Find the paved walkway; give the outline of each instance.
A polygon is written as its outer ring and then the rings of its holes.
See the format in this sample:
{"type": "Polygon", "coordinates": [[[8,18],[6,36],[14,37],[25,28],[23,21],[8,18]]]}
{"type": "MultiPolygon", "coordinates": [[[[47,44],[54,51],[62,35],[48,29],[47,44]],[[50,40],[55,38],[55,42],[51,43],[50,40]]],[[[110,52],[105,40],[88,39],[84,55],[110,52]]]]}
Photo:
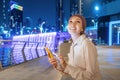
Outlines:
{"type": "MultiPolygon", "coordinates": [[[[11,67],[4,70],[0,71],[0,80],[58,80],[60,75],[59,74],[57,71],[52,68],[48,61],[46,56],[43,56],[43,57],[33,60],[27,62],[11,67]]],[[[118,48],[110,48],[100,47],[96,47],[98,48],[99,60],[100,68],[103,79],[104,80],[120,80],[120,49],[118,48]]]]}

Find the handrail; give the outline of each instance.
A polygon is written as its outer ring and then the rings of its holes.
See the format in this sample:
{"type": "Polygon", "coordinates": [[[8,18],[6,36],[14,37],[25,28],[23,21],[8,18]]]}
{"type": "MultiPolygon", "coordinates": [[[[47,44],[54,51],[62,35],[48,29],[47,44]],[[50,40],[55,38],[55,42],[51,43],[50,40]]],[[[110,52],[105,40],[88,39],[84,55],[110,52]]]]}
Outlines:
{"type": "MultiPolygon", "coordinates": [[[[29,43],[27,42],[32,43],[42,43],[43,41],[41,42],[39,41],[35,42],[37,41],[34,42],[30,41],[20,41],[8,40],[0,40],[0,42],[24,42],[29,43]]],[[[45,43],[48,43],[46,42],[44,41],[45,43]]]]}

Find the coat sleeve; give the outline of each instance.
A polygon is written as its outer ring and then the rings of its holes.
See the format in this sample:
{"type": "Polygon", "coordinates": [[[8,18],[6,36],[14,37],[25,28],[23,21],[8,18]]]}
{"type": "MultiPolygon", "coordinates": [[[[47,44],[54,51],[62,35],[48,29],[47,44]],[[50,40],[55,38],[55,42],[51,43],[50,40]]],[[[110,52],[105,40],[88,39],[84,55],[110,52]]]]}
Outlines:
{"type": "Polygon", "coordinates": [[[83,48],[84,52],[83,50],[85,58],[85,65],[86,65],[85,69],[78,67],[74,67],[68,64],[65,70],[65,72],[69,74],[74,78],[77,80],[93,80],[97,71],[96,69],[97,65],[96,67],[97,59],[97,51],[95,45],[94,47],[94,43],[93,45],[92,43],[88,41],[89,42],[85,42],[83,48]]]}

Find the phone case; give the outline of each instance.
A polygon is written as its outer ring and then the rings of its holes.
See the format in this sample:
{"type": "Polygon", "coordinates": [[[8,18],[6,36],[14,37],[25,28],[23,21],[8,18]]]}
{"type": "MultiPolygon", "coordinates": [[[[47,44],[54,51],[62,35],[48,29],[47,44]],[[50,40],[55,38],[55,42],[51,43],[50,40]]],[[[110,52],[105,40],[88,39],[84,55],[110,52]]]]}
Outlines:
{"type": "Polygon", "coordinates": [[[53,58],[54,57],[50,49],[47,48],[49,47],[45,47],[45,52],[46,50],[47,55],[49,58],[53,58]]]}

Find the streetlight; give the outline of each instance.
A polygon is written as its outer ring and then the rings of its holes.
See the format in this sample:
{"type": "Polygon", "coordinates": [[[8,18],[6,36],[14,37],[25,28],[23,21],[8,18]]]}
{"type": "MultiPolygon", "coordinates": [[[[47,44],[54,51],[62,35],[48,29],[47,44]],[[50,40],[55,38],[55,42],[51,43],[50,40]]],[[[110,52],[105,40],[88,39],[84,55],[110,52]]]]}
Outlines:
{"type": "Polygon", "coordinates": [[[95,17],[98,17],[99,10],[100,10],[98,5],[97,4],[94,8],[95,12],[95,17]]]}
{"type": "Polygon", "coordinates": [[[95,20],[91,22],[95,23],[94,24],[94,28],[96,29],[96,40],[98,40],[98,16],[99,6],[97,5],[94,7],[95,11],[95,20]]]}
{"type": "Polygon", "coordinates": [[[92,23],[94,24],[94,28],[96,28],[95,21],[96,20],[92,19],[92,23]]]}
{"type": "Polygon", "coordinates": [[[99,11],[99,8],[96,4],[95,9],[97,11],[99,11]]]}

